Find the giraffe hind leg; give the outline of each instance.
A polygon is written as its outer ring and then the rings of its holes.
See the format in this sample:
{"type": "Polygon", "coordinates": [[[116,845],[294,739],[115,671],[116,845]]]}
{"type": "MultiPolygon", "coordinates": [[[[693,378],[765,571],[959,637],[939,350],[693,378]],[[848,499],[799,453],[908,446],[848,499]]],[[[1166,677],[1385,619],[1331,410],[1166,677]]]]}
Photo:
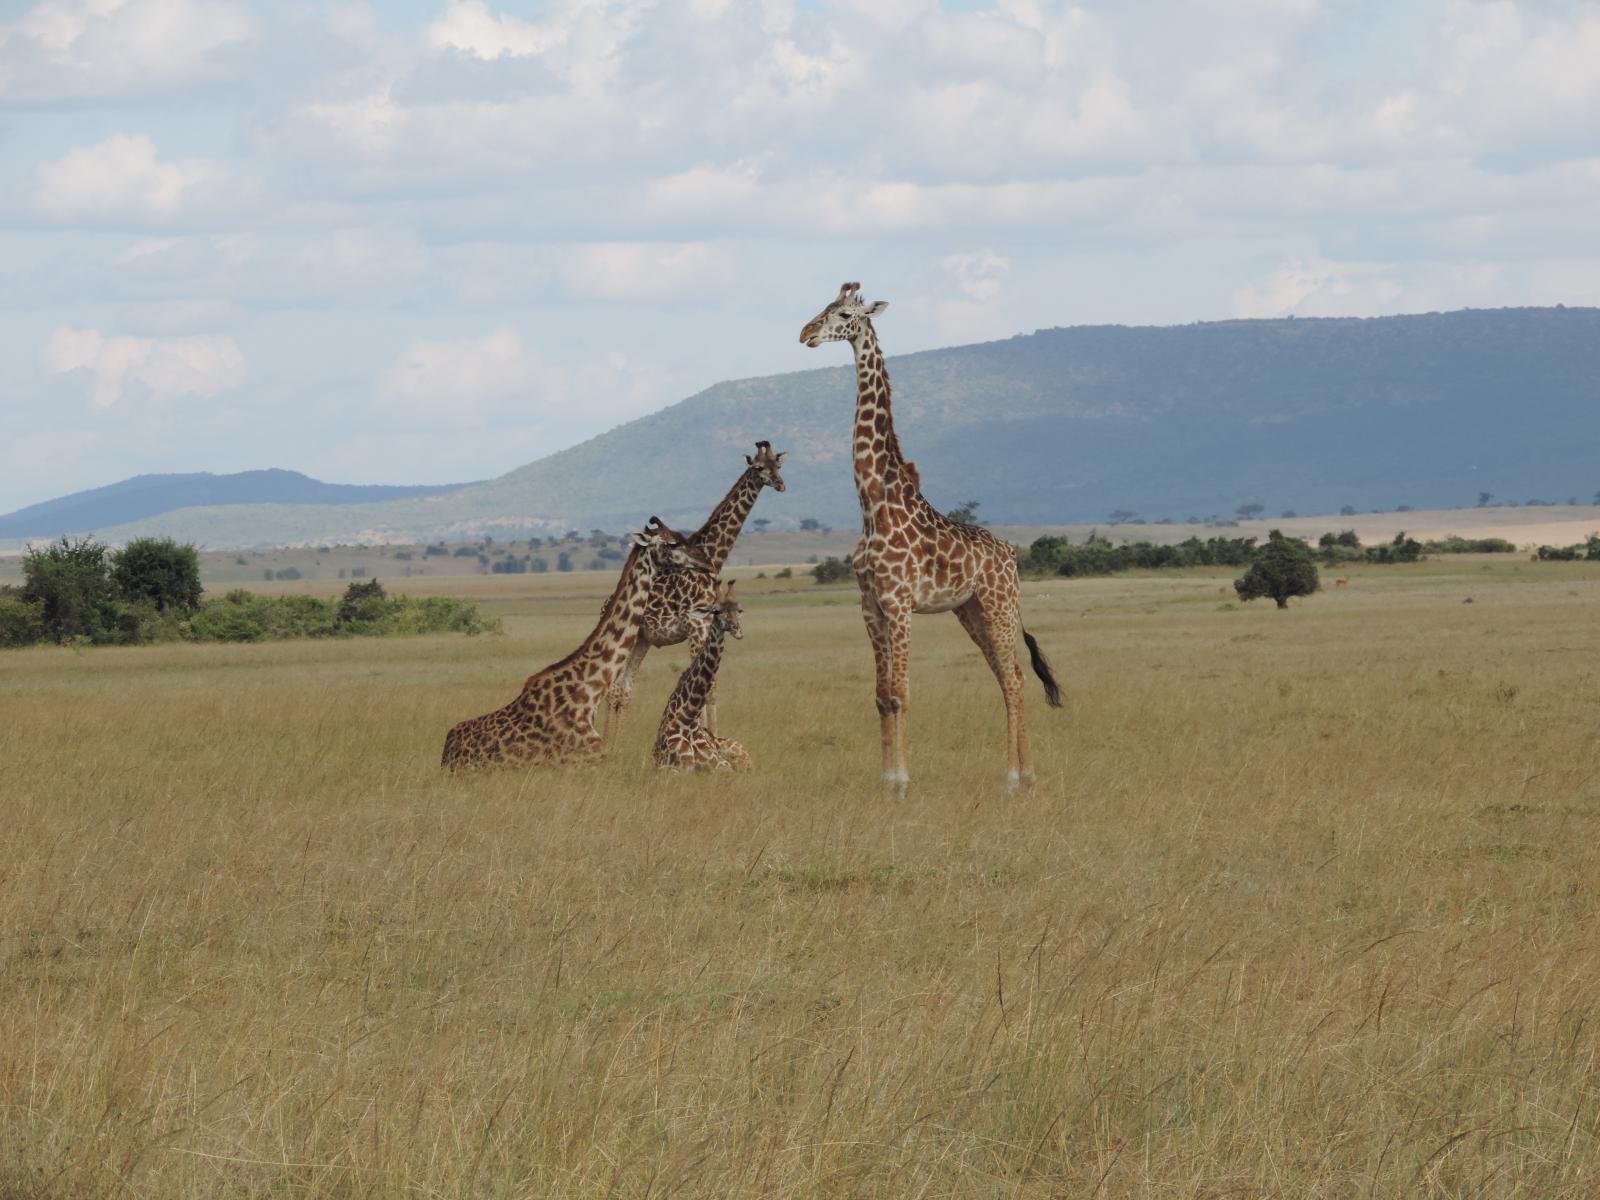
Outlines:
{"type": "Polygon", "coordinates": [[[987,605],[982,598],[976,596],[955,610],[958,620],[982,653],[1000,685],[1007,718],[1007,785],[1013,787],[1020,782],[1032,782],[1033,774],[1028,759],[1023,709],[1023,682],[1021,665],[1017,660],[1015,642],[1017,632],[1014,601],[1008,602],[989,596],[987,605]]]}

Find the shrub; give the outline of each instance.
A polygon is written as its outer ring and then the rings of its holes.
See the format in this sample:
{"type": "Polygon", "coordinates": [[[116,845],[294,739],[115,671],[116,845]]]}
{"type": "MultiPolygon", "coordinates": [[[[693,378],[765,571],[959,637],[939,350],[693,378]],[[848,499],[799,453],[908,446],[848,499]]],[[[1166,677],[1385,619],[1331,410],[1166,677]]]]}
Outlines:
{"type": "Polygon", "coordinates": [[[1261,547],[1250,570],[1233,584],[1240,600],[1248,601],[1265,596],[1273,598],[1280,609],[1286,608],[1290,597],[1309,595],[1320,589],[1320,581],[1316,565],[1309,547],[1298,539],[1286,538],[1279,530],[1272,530],[1266,545],[1261,547]]]}
{"type": "Polygon", "coordinates": [[[381,581],[374,579],[364,582],[353,582],[348,585],[339,605],[334,621],[334,629],[347,632],[352,626],[377,624],[382,622],[389,613],[389,602],[381,581]]]}
{"type": "Polygon", "coordinates": [[[1429,554],[1480,553],[1503,553],[1514,552],[1516,548],[1511,542],[1505,539],[1492,537],[1488,538],[1469,539],[1453,535],[1440,540],[1431,540],[1423,543],[1423,553],[1429,554]]]}
{"type": "Polygon", "coordinates": [[[197,551],[192,544],[180,544],[172,539],[144,537],[132,540],[109,556],[110,575],[117,592],[123,600],[148,602],[161,612],[170,608],[182,613],[191,612],[199,606],[202,589],[197,551]]]}
{"type": "Polygon", "coordinates": [[[38,605],[47,636],[58,643],[79,637],[89,637],[116,618],[116,607],[106,562],[106,547],[90,538],[71,539],[64,536],[44,549],[29,549],[23,563],[25,581],[22,591],[22,600],[38,605]]]}
{"type": "Polygon", "coordinates": [[[1383,564],[1415,562],[1421,560],[1423,549],[1422,544],[1407,536],[1405,532],[1401,530],[1389,545],[1370,547],[1365,550],[1366,561],[1383,564]]]}
{"type": "Polygon", "coordinates": [[[855,574],[852,564],[846,559],[829,556],[812,568],[811,573],[815,581],[820,584],[834,583],[854,578],[855,574]]]}
{"type": "Polygon", "coordinates": [[[285,581],[292,581],[301,579],[303,574],[296,568],[291,566],[286,568],[280,569],[274,572],[272,577],[276,580],[285,581]]]}
{"type": "Polygon", "coordinates": [[[0,594],[0,647],[12,648],[36,644],[45,640],[48,636],[41,603],[36,601],[30,602],[15,594],[0,594]]]}
{"type": "Polygon", "coordinates": [[[775,573],[774,578],[781,579],[785,579],[792,578],[793,574],[792,568],[786,567],[775,573]]]}

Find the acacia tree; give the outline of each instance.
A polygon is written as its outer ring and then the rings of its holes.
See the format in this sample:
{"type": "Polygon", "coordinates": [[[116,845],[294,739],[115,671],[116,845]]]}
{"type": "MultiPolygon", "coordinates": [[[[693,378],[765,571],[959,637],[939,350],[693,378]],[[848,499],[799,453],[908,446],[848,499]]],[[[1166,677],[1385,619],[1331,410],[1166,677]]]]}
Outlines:
{"type": "Polygon", "coordinates": [[[1273,598],[1278,608],[1285,609],[1290,597],[1309,595],[1320,589],[1320,577],[1309,546],[1298,539],[1285,537],[1279,530],[1272,530],[1267,543],[1258,550],[1256,560],[1244,576],[1234,582],[1234,589],[1243,602],[1266,596],[1273,598]]]}

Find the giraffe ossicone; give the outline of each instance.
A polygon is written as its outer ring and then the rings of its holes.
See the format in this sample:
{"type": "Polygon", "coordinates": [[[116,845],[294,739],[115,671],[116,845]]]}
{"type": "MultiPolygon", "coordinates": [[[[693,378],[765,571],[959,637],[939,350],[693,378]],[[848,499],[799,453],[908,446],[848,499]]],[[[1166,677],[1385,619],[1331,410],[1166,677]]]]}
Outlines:
{"type": "Polygon", "coordinates": [[[902,455],[892,418],[889,376],[871,319],[888,308],[886,301],[863,302],[859,282],[842,284],[838,296],[801,329],[800,342],[814,348],[831,341],[849,342],[856,362],[857,398],[852,437],[853,472],[862,514],[862,537],[852,557],[874,660],[884,783],[894,787],[906,787],[909,732],[909,619],[912,614],[954,612],[998,679],[1007,714],[1007,782],[1012,784],[1033,779],[1023,711],[1022,673],[1015,640],[1021,635],[1052,707],[1061,705],[1059,686],[1035,639],[1021,627],[1020,586],[1014,548],[981,527],[957,523],[936,510],[921,495],[917,468],[902,455]]]}
{"type": "Polygon", "coordinates": [[[659,571],[671,568],[710,578],[712,567],[700,550],[653,516],[643,531],[632,535],[633,547],[597,625],[572,654],[528,678],[518,696],[503,708],[456,724],[446,736],[441,765],[451,769],[589,760],[600,755],[604,745],[594,723],[603,699],[639,639],[647,598],[659,571]]]}

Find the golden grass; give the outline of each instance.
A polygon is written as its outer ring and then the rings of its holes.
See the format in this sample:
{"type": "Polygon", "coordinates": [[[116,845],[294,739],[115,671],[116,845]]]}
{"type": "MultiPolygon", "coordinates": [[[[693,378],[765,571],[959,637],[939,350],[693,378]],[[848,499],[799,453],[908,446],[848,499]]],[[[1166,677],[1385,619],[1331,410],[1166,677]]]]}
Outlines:
{"type": "Polygon", "coordinates": [[[747,597],[746,635],[725,657],[721,722],[756,758],[750,777],[660,778],[645,764],[655,719],[684,653],[653,653],[619,754],[595,769],[447,779],[435,766],[446,727],[509,698],[524,675],[568,649],[594,616],[590,598],[525,597],[501,638],[23,651],[0,655],[0,1197],[184,1196],[1585,1197],[1600,1194],[1600,961],[1597,583],[1585,565],[1474,562],[1370,571],[1289,611],[1228,607],[1224,576],[1200,574],[1024,585],[1026,617],[1068,684],[1068,709],[1050,712],[1029,680],[1039,787],[1007,797],[998,692],[950,617],[914,625],[911,794],[879,793],[870,662],[853,595],[843,590],[747,597]]]}

